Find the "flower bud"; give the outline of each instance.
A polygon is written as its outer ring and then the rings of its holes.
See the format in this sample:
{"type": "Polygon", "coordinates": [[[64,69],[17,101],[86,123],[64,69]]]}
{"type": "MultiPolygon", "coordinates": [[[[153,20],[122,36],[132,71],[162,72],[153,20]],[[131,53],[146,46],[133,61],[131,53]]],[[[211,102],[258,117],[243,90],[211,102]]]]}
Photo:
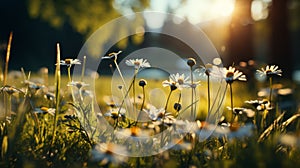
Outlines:
{"type": "Polygon", "coordinates": [[[187,63],[190,67],[193,67],[196,63],[195,59],[193,58],[188,58],[187,63]]]}

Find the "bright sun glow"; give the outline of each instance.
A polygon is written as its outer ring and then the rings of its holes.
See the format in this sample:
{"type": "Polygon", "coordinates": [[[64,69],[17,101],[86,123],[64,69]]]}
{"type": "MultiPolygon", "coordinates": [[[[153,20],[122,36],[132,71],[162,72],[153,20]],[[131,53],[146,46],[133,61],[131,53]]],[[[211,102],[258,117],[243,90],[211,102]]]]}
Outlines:
{"type": "Polygon", "coordinates": [[[185,5],[179,8],[175,13],[181,16],[186,17],[187,17],[190,22],[194,24],[196,24],[207,21],[225,17],[230,17],[234,9],[234,5],[235,1],[233,0],[213,0],[215,1],[209,0],[188,0],[185,5]]]}
{"type": "MultiPolygon", "coordinates": [[[[149,10],[154,11],[164,12],[168,12],[167,9],[169,8],[174,9],[174,14],[178,15],[179,17],[186,18],[193,24],[197,24],[199,23],[217,19],[224,18],[230,18],[234,9],[235,0],[188,0],[184,3],[180,5],[179,0],[164,0],[166,1],[158,0],[151,0],[151,6],[149,10]]],[[[153,18],[149,18],[150,21],[147,22],[149,27],[152,27],[157,28],[162,25],[160,20],[164,18],[158,19],[157,17],[159,23],[155,22],[152,22],[153,18]]],[[[178,19],[180,20],[174,20],[174,23],[179,24],[182,20],[178,19]]]]}

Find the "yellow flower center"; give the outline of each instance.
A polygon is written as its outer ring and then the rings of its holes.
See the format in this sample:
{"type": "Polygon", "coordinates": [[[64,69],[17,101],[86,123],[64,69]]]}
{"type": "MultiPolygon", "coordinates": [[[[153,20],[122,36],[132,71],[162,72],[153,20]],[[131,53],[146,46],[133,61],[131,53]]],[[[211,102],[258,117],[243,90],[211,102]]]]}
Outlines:
{"type": "Polygon", "coordinates": [[[227,72],[226,77],[227,78],[232,78],[234,75],[234,73],[232,72],[227,72]]]}
{"type": "Polygon", "coordinates": [[[40,109],[45,112],[48,112],[49,108],[45,107],[41,107],[40,109]]]}
{"type": "Polygon", "coordinates": [[[65,59],[65,63],[67,64],[71,64],[72,60],[73,59],[65,59]]]}
{"type": "Polygon", "coordinates": [[[177,80],[178,84],[182,85],[183,83],[184,85],[184,80],[183,79],[179,79],[177,80]]]}

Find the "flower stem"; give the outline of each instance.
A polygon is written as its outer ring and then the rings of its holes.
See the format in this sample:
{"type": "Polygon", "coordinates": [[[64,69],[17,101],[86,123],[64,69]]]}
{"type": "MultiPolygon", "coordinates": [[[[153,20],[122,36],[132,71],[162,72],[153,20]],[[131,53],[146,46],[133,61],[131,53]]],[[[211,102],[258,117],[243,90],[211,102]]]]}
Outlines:
{"type": "MultiPolygon", "coordinates": [[[[192,65],[190,69],[191,77],[191,84],[192,88],[191,103],[195,102],[194,101],[194,88],[193,83],[194,85],[193,80],[193,76],[192,65]]],[[[194,109],[194,105],[192,104],[191,108],[191,112],[192,120],[195,116],[195,115],[194,112],[195,114],[194,109]]]]}
{"type": "Polygon", "coordinates": [[[136,126],[140,117],[140,115],[143,109],[145,101],[145,90],[144,86],[142,87],[143,93],[143,99],[141,107],[136,120],[135,126],[136,126]]]}
{"type": "MultiPolygon", "coordinates": [[[[68,71],[68,75],[69,83],[73,82],[72,81],[71,76],[71,66],[72,65],[68,66],[67,71],[68,71]]],[[[70,86],[71,94],[73,102],[75,102],[75,99],[73,90],[72,86],[70,86]]]]}
{"type": "Polygon", "coordinates": [[[127,88],[126,82],[125,84],[125,80],[122,74],[117,62],[116,61],[115,59],[114,61],[115,65],[120,76],[124,86],[125,90],[129,90],[127,88]]]}
{"type": "Polygon", "coordinates": [[[211,76],[207,75],[207,87],[208,99],[207,97],[208,101],[208,113],[210,110],[210,77],[211,76]]]}
{"type": "Polygon", "coordinates": [[[85,71],[86,60],[86,56],[84,56],[83,59],[83,63],[81,75],[81,82],[83,82],[83,79],[85,71]]]}
{"type": "Polygon", "coordinates": [[[171,95],[172,93],[172,89],[169,93],[165,106],[165,110],[167,110],[168,103],[171,95]]]}
{"type": "Polygon", "coordinates": [[[135,88],[135,84],[136,76],[138,71],[136,70],[135,70],[133,79],[132,83],[132,87],[133,99],[133,110],[135,117],[138,117],[136,113],[136,101],[135,88]]]}
{"type": "Polygon", "coordinates": [[[163,147],[163,138],[164,140],[163,133],[164,122],[165,114],[167,109],[168,103],[170,99],[171,93],[172,95],[173,90],[170,90],[167,100],[165,106],[165,110],[162,116],[162,117],[161,121],[162,119],[161,129],[162,133],[161,131],[161,147],[163,147]]]}
{"type": "Polygon", "coordinates": [[[231,123],[233,123],[235,115],[234,117],[233,101],[233,94],[232,89],[232,85],[230,82],[229,87],[230,87],[230,91],[231,105],[231,113],[232,111],[231,118],[231,123]]]}
{"type": "Polygon", "coordinates": [[[272,81],[272,77],[269,77],[269,85],[270,89],[269,100],[271,105],[272,101],[272,89],[273,91],[272,84],[273,86],[272,81]]]}

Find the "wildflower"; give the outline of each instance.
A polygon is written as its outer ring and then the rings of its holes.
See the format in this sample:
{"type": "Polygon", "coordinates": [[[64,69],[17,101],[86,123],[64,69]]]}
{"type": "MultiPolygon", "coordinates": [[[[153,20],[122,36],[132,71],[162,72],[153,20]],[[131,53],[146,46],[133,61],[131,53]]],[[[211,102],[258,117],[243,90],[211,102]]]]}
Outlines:
{"type": "Polygon", "coordinates": [[[196,63],[196,62],[194,58],[188,58],[187,62],[188,66],[192,67],[197,64],[196,63]]]}
{"type": "Polygon", "coordinates": [[[103,99],[106,104],[111,107],[118,107],[119,105],[119,99],[117,97],[113,96],[104,96],[103,99]]]}
{"type": "Polygon", "coordinates": [[[181,138],[182,139],[176,138],[172,139],[172,143],[171,141],[173,147],[172,148],[172,149],[177,150],[191,150],[192,148],[192,144],[181,138]]]}
{"type": "Polygon", "coordinates": [[[166,112],[164,111],[165,112],[161,113],[160,117],[159,115],[156,121],[153,121],[153,124],[157,125],[161,125],[163,123],[167,125],[172,125],[176,120],[176,119],[170,112],[166,112]]]}
{"type": "Polygon", "coordinates": [[[272,109],[270,101],[266,100],[268,99],[264,99],[262,100],[253,100],[245,101],[245,103],[253,105],[258,111],[270,110],[272,109]]]}
{"type": "Polygon", "coordinates": [[[163,85],[164,87],[169,86],[170,86],[172,91],[172,89],[175,90],[177,88],[181,90],[182,88],[186,88],[191,87],[191,84],[189,83],[188,82],[189,77],[185,77],[185,75],[183,74],[180,75],[179,73],[175,74],[171,74],[169,77],[169,81],[167,80],[163,81],[163,85]]]}
{"type": "Polygon", "coordinates": [[[173,107],[178,113],[182,108],[182,107],[180,103],[175,103],[173,107]]]}
{"type": "Polygon", "coordinates": [[[101,161],[100,164],[103,165],[107,165],[111,163],[116,164],[118,164],[126,161],[127,159],[127,152],[126,147],[119,145],[111,143],[103,143],[96,145],[92,151],[91,152],[92,156],[92,160],[97,161],[101,161]]]}
{"type": "Polygon", "coordinates": [[[130,66],[134,66],[136,70],[141,69],[139,68],[149,67],[150,67],[150,66],[149,62],[145,59],[129,59],[131,60],[126,60],[126,65],[130,66]]]}
{"type": "Polygon", "coordinates": [[[110,59],[114,61],[118,60],[117,59],[117,56],[123,51],[119,51],[117,52],[113,52],[108,54],[108,56],[105,56],[101,58],[103,59],[110,59]]]}
{"type": "Polygon", "coordinates": [[[39,113],[44,114],[48,113],[53,116],[55,115],[55,109],[53,108],[43,107],[39,107],[41,108],[35,108],[34,111],[35,113],[39,113]]]}
{"type": "Polygon", "coordinates": [[[29,85],[27,86],[31,89],[36,89],[36,90],[44,88],[45,86],[34,82],[28,81],[30,80],[26,80],[23,82],[27,85],[29,85]]]}
{"type": "Polygon", "coordinates": [[[246,81],[246,77],[243,73],[231,66],[227,69],[228,68],[220,68],[216,66],[213,66],[212,68],[211,75],[221,79],[225,79],[226,82],[230,84],[234,82],[235,80],[246,81]]]}
{"type": "Polygon", "coordinates": [[[87,86],[88,86],[90,85],[80,81],[73,81],[71,82],[70,82],[66,85],[68,86],[72,86],[77,87],[78,91],[79,90],[84,87],[87,86]]]}
{"type": "MultiPolygon", "coordinates": [[[[250,118],[254,117],[255,113],[253,110],[245,108],[239,107],[235,107],[234,106],[233,111],[235,114],[239,114],[240,115],[245,114],[246,116],[250,118]]],[[[230,107],[226,107],[230,110],[232,110],[230,107]]]]}
{"type": "Polygon", "coordinates": [[[146,84],[147,86],[147,84],[146,80],[142,79],[139,81],[139,86],[144,87],[146,84]]]}
{"type": "Polygon", "coordinates": [[[174,116],[170,113],[165,111],[165,110],[166,109],[162,108],[157,109],[155,106],[149,105],[149,109],[148,110],[144,110],[148,115],[148,116],[154,123],[154,124],[158,125],[162,124],[163,121],[166,124],[171,124],[175,122],[176,120],[174,116]]]}
{"type": "Polygon", "coordinates": [[[47,92],[44,96],[44,98],[52,101],[53,99],[54,101],[55,95],[55,94],[50,92],[47,92]]]}
{"type": "Polygon", "coordinates": [[[121,137],[130,137],[128,136],[135,137],[147,137],[151,134],[150,133],[149,131],[140,129],[139,127],[134,126],[129,128],[119,130],[116,134],[121,137]]]}
{"type": "Polygon", "coordinates": [[[80,60],[78,59],[64,59],[66,60],[61,60],[60,63],[60,65],[65,65],[69,67],[71,67],[73,65],[77,64],[81,64],[80,60]]]}
{"type": "Polygon", "coordinates": [[[12,86],[10,86],[6,85],[6,86],[1,87],[0,91],[3,92],[5,92],[9,94],[10,95],[11,95],[17,92],[22,92],[22,93],[24,92],[19,89],[12,86]]]}
{"type": "Polygon", "coordinates": [[[213,65],[208,63],[207,65],[206,63],[204,67],[203,67],[205,71],[204,71],[207,76],[209,76],[212,70],[213,65]]]}
{"type": "Polygon", "coordinates": [[[93,96],[93,95],[92,91],[84,89],[81,90],[82,93],[81,93],[83,97],[88,97],[92,98],[93,96]]]}
{"type": "Polygon", "coordinates": [[[275,65],[270,65],[272,66],[267,65],[265,69],[263,68],[260,69],[262,70],[257,70],[257,73],[261,76],[265,76],[270,77],[278,75],[278,76],[282,76],[282,71],[283,70],[279,69],[279,67],[275,65]]]}
{"type": "Polygon", "coordinates": [[[230,130],[232,131],[227,135],[229,139],[234,138],[242,138],[251,136],[253,132],[254,126],[253,124],[247,124],[241,127],[240,126],[236,127],[234,127],[238,129],[233,129],[233,126],[231,126],[230,130]]]}
{"type": "Polygon", "coordinates": [[[156,121],[160,115],[161,117],[165,111],[164,108],[160,108],[158,109],[154,106],[153,105],[149,105],[149,109],[148,110],[144,110],[148,115],[151,120],[156,121]]]}
{"type": "Polygon", "coordinates": [[[126,111],[124,108],[118,109],[120,108],[111,108],[111,109],[107,111],[104,115],[105,116],[110,117],[114,119],[118,119],[116,118],[121,117],[125,115],[126,111]]]}

